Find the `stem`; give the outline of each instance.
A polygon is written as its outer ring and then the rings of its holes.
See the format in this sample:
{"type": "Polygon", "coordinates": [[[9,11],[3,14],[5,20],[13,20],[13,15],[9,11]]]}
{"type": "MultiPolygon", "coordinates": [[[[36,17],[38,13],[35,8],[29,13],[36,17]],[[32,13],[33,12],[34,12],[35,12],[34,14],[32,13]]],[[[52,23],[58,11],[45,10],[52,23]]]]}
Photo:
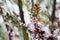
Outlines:
{"type": "Polygon", "coordinates": [[[35,1],[31,0],[32,4],[32,8],[34,4],[34,2],[35,1]]]}
{"type": "Polygon", "coordinates": [[[52,24],[55,18],[55,14],[56,6],[56,0],[54,0],[53,3],[53,7],[52,16],[52,20],[51,18],[52,24]]]}
{"type": "MultiPolygon", "coordinates": [[[[24,14],[22,8],[22,0],[18,0],[18,3],[20,11],[21,22],[25,23],[24,18],[24,14]]],[[[26,28],[23,27],[22,30],[23,30],[23,34],[24,40],[29,40],[28,35],[26,32],[26,28]]]]}
{"type": "Polygon", "coordinates": [[[19,10],[20,8],[20,14],[21,20],[24,24],[25,23],[24,18],[22,7],[22,0],[18,0],[19,10]]]}
{"type": "Polygon", "coordinates": [[[32,4],[31,13],[33,10],[34,2],[35,1],[31,0],[32,4]]]}

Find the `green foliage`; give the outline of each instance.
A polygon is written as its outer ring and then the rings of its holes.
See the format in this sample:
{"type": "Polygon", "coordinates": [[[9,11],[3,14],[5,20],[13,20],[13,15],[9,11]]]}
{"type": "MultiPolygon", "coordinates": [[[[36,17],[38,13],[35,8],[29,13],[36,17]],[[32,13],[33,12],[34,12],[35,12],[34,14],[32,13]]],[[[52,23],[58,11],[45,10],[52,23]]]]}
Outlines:
{"type": "Polygon", "coordinates": [[[11,23],[18,27],[20,26],[19,22],[17,18],[17,17],[7,13],[7,15],[6,15],[8,18],[8,20],[11,20],[11,23]]]}

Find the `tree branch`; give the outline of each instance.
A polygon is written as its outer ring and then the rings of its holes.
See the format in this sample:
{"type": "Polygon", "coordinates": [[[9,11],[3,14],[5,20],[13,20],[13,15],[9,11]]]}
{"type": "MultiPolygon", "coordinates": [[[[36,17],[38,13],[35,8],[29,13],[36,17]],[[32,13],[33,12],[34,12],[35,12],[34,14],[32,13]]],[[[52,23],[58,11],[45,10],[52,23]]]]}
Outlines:
{"type": "Polygon", "coordinates": [[[52,22],[52,24],[55,18],[55,14],[56,6],[56,0],[54,0],[53,3],[53,7],[51,19],[52,22]]]}

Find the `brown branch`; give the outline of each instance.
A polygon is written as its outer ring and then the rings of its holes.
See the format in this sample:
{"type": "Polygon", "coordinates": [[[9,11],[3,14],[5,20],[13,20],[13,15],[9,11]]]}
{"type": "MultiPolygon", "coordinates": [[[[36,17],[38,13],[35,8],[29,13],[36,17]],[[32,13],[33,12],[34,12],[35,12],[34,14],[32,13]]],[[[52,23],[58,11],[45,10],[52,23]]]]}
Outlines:
{"type": "Polygon", "coordinates": [[[55,18],[55,14],[56,6],[56,0],[54,0],[53,5],[53,7],[51,19],[52,22],[52,24],[55,18]]]}

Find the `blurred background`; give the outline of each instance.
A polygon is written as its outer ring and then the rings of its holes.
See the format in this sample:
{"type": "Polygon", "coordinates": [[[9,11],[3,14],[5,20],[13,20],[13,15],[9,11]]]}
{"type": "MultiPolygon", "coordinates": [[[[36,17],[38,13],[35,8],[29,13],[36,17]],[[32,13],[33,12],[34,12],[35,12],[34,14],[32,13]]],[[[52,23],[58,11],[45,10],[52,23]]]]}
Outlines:
{"type": "Polygon", "coordinates": [[[0,40],[60,40],[60,0],[0,0],[0,40]]]}

